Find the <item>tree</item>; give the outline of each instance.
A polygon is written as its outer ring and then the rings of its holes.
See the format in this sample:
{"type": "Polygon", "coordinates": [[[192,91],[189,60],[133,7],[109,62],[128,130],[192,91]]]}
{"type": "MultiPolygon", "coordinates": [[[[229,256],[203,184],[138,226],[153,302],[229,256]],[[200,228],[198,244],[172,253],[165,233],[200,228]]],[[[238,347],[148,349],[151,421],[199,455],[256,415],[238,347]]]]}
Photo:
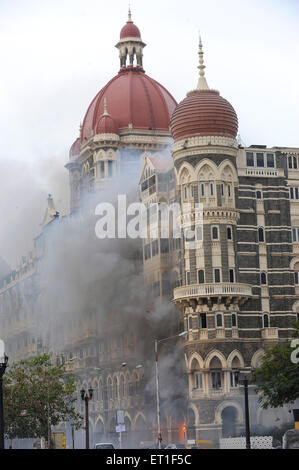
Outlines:
{"type": "MultiPolygon", "coordinates": [[[[299,361],[294,359],[298,352],[299,341],[292,341],[284,344],[278,344],[266,350],[265,356],[263,357],[261,366],[254,371],[251,382],[256,383],[262,408],[266,409],[269,407],[276,408],[284,406],[285,404],[292,403],[299,398],[299,361]],[[298,350],[294,349],[295,346],[298,350]]],[[[295,330],[293,334],[294,339],[299,338],[299,323],[294,324],[295,330]]]]}
{"type": "Polygon", "coordinates": [[[67,376],[63,364],[57,367],[52,365],[49,356],[44,355],[29,361],[20,361],[14,364],[8,369],[3,382],[5,433],[6,437],[10,439],[19,438],[43,438],[48,439],[48,434],[49,426],[55,426],[62,422],[71,421],[77,430],[81,427],[82,417],[75,411],[74,404],[76,398],[72,397],[76,387],[75,381],[73,376],[67,376]]]}

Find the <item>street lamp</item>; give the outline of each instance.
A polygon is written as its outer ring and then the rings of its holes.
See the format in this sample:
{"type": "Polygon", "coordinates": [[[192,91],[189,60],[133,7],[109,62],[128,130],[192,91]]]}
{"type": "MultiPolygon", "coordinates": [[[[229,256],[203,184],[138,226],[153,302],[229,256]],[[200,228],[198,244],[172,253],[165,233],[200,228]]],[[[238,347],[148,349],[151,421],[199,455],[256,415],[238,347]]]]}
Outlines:
{"type": "Polygon", "coordinates": [[[2,379],[6,369],[8,361],[8,358],[5,353],[4,355],[0,360],[0,449],[4,449],[4,421],[3,402],[3,384],[2,379]]]}
{"type": "Polygon", "coordinates": [[[251,449],[250,436],[250,426],[249,411],[248,390],[248,375],[250,374],[251,370],[247,371],[243,371],[243,376],[241,380],[239,378],[241,371],[237,371],[235,372],[238,383],[244,385],[245,410],[245,421],[246,449],[251,449]]]}
{"type": "Polygon", "coordinates": [[[93,395],[93,389],[89,387],[88,392],[83,389],[82,388],[80,392],[82,401],[85,401],[85,427],[86,435],[85,433],[86,439],[86,449],[89,449],[89,411],[88,409],[89,405],[89,401],[92,399],[93,395]]]}
{"type": "Polygon", "coordinates": [[[156,381],[156,392],[157,414],[158,436],[158,448],[161,449],[162,436],[161,433],[160,413],[160,409],[159,388],[159,382],[158,361],[158,344],[177,337],[181,337],[186,335],[188,333],[185,331],[181,333],[173,336],[158,340],[156,338],[155,343],[155,359],[156,381]]]}
{"type": "MultiPolygon", "coordinates": [[[[117,419],[119,415],[120,417],[121,412],[120,408],[121,408],[120,396],[120,392],[119,387],[120,389],[120,385],[119,380],[117,384],[118,399],[118,403],[119,413],[117,413],[117,419]]],[[[122,449],[122,431],[119,431],[119,449],[122,449]]],[[[123,362],[121,366],[123,368],[127,366],[127,363],[123,362]]],[[[118,419],[117,420],[118,422],[118,419]]]]}

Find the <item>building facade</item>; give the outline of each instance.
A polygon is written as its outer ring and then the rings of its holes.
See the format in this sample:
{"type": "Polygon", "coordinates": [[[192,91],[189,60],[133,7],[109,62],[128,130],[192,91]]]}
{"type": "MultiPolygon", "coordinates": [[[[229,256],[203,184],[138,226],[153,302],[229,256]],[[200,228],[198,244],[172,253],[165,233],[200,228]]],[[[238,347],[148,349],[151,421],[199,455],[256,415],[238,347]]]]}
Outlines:
{"type": "MultiPolygon", "coordinates": [[[[297,257],[296,180],[298,149],[269,148],[257,144],[245,149],[236,142],[238,122],[234,109],[217,91],[209,89],[205,78],[202,46],[199,42],[200,74],[197,89],[188,93],[186,98],[177,107],[172,117],[172,133],[174,138],[173,155],[179,201],[191,203],[190,219],[187,224],[195,233],[195,245],[190,247],[184,236],[180,269],[180,286],[174,289],[174,303],[182,309],[188,337],[185,344],[185,350],[189,383],[189,422],[194,428],[196,435],[226,437],[239,434],[244,425],[243,389],[238,382],[238,372],[243,371],[249,374],[259,363],[267,347],[290,339],[294,324],[298,319],[297,257]],[[197,227],[195,207],[201,204],[202,222],[197,227]]],[[[250,410],[252,424],[265,424],[255,392],[250,390],[250,410]]],[[[276,411],[281,422],[288,419],[287,410],[276,411]]]]}
{"type": "MultiPolygon", "coordinates": [[[[117,47],[120,55],[120,71],[96,96],[90,105],[80,128],[80,135],[71,147],[69,161],[66,166],[70,176],[70,216],[60,218],[50,195],[40,235],[35,239],[33,252],[21,260],[18,268],[7,275],[0,283],[0,311],[1,337],[6,341],[7,353],[12,361],[31,358],[43,353],[50,353],[53,363],[65,363],[68,371],[77,374],[78,409],[84,412],[84,405],[80,401],[80,389],[93,387],[95,394],[90,406],[90,423],[92,443],[107,439],[116,441],[116,409],[124,409],[126,431],[123,437],[123,446],[136,446],[142,441],[156,441],[157,433],[153,387],[153,340],[187,331],[183,352],[175,340],[165,356],[180,351],[185,370],[179,373],[187,378],[185,387],[183,379],[179,393],[172,395],[174,407],[166,407],[167,397],[161,400],[164,442],[191,439],[212,439],[216,446],[219,438],[238,435],[244,431],[244,399],[238,376],[239,371],[248,373],[258,365],[267,347],[276,343],[288,341],[299,312],[299,149],[258,145],[243,147],[237,142],[238,118],[231,104],[207,85],[201,41],[199,47],[199,80],[197,86],[179,105],[163,86],[144,73],[143,52],[145,45],[129,11],[128,21],[122,29],[117,47]],[[66,226],[85,217],[87,195],[97,194],[102,198],[119,174],[139,184],[140,201],[147,207],[149,224],[142,242],[142,261],[146,295],[129,316],[112,305],[106,308],[105,316],[97,314],[99,280],[90,282],[84,293],[95,302],[68,306],[58,322],[54,312],[63,311],[59,294],[43,274],[45,257],[58,250],[55,234],[64,232],[66,226]],[[181,206],[181,237],[175,237],[171,229],[168,237],[162,237],[160,207],[175,203],[181,206]],[[148,312],[154,312],[154,322],[148,322],[148,312]],[[191,230],[195,234],[192,240],[185,237],[191,230]],[[180,413],[173,412],[179,402],[180,413]]],[[[253,390],[250,386],[250,408],[251,424],[271,425],[275,419],[289,421],[287,409],[264,413],[253,390]]],[[[180,371],[176,357],[171,364],[174,374],[180,371]]],[[[81,434],[77,442],[84,442],[81,434]]]]}

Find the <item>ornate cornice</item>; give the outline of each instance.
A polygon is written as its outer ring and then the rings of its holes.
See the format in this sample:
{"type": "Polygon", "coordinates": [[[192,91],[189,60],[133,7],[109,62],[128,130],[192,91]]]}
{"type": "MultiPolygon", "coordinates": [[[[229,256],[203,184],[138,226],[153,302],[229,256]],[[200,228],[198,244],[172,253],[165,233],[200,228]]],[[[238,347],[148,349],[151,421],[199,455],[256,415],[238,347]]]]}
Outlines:
{"type": "Polygon", "coordinates": [[[201,137],[194,137],[186,139],[181,140],[177,142],[173,145],[173,154],[174,160],[194,155],[203,154],[220,154],[231,155],[235,157],[237,156],[238,148],[238,144],[236,140],[231,138],[224,137],[210,136],[205,136],[201,137]]]}

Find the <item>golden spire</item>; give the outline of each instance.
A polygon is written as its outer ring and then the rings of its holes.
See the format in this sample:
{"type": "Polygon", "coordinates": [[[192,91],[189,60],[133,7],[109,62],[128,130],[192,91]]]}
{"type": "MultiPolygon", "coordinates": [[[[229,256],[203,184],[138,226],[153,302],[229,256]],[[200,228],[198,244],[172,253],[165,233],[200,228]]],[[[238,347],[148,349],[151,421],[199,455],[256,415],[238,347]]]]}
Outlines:
{"type": "Polygon", "coordinates": [[[206,80],[205,75],[205,71],[204,71],[206,67],[205,68],[203,57],[204,53],[203,52],[203,48],[200,34],[199,37],[199,67],[198,65],[199,73],[199,77],[197,89],[200,90],[209,90],[209,87],[206,80]]]}
{"type": "Polygon", "coordinates": [[[128,22],[132,22],[132,19],[131,6],[129,2],[128,18],[128,22]]]}

